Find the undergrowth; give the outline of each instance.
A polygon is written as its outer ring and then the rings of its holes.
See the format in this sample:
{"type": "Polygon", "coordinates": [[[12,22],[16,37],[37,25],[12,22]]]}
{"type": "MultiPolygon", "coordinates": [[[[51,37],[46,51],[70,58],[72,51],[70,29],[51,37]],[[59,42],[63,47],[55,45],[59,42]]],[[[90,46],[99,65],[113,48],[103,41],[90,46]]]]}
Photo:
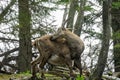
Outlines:
{"type": "MultiPolygon", "coordinates": [[[[30,77],[29,78],[32,76],[30,72],[28,70],[27,72],[23,72],[19,74],[13,74],[9,75],[5,74],[0,74],[0,80],[5,80],[16,79],[19,80],[17,79],[22,80],[26,80],[22,78],[28,77],[26,78],[30,77]]],[[[63,78],[50,74],[45,74],[46,78],[46,80],[61,80],[63,78]]],[[[84,76],[80,76],[78,74],[75,80],[84,80],[84,76]]],[[[40,77],[40,74],[37,74],[38,77],[40,77]]]]}
{"type": "Polygon", "coordinates": [[[79,76],[81,75],[77,75],[77,76],[76,80],[85,80],[83,75],[79,76]]]}

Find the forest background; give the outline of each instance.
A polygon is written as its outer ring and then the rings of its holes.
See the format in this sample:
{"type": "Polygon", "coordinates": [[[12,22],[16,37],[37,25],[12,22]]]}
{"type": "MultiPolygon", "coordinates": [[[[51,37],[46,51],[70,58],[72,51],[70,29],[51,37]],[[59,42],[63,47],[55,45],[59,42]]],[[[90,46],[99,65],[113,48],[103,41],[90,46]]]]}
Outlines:
{"type": "Polygon", "coordinates": [[[32,49],[31,44],[31,43],[34,39],[46,34],[53,34],[57,29],[59,27],[68,19],[69,19],[66,23],[66,27],[71,29],[71,31],[81,37],[85,44],[85,50],[82,54],[82,62],[83,68],[89,70],[91,74],[90,79],[95,79],[100,80],[101,77],[103,73],[106,74],[109,72],[113,73],[114,72],[120,72],[120,19],[120,1],[118,0],[0,0],[0,51],[0,55],[1,59],[0,64],[0,72],[13,72],[11,73],[20,72],[25,72],[29,70],[30,70],[30,63],[32,59],[32,57],[36,57],[36,52],[32,49]],[[56,19],[56,14],[57,16],[61,16],[63,17],[58,17],[57,22],[56,19]],[[59,14],[57,13],[55,12],[59,12],[59,14]]]}

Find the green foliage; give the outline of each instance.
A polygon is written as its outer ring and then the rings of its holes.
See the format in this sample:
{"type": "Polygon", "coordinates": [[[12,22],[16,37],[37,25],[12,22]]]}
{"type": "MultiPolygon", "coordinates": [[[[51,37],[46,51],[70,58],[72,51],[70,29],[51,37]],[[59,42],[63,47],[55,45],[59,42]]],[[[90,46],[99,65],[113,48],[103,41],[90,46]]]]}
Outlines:
{"type": "Polygon", "coordinates": [[[113,2],[112,4],[112,8],[119,9],[120,7],[120,2],[113,2]]]}
{"type": "Polygon", "coordinates": [[[120,48],[120,44],[116,44],[114,47],[114,48],[119,50],[120,48]]]}
{"type": "Polygon", "coordinates": [[[46,2],[50,0],[41,0],[46,2]]]}
{"type": "Polygon", "coordinates": [[[116,40],[120,40],[120,31],[116,32],[114,32],[112,38],[116,40]]]}
{"type": "Polygon", "coordinates": [[[120,31],[116,31],[118,32],[114,32],[112,37],[114,41],[115,40],[117,43],[114,47],[114,49],[118,50],[116,51],[120,50],[120,44],[117,42],[120,42],[120,31]]]}
{"type": "Polygon", "coordinates": [[[70,1],[68,0],[60,0],[56,2],[57,5],[61,4],[65,5],[63,4],[69,4],[70,1]]]}
{"type": "Polygon", "coordinates": [[[61,0],[58,2],[69,2],[69,0],[61,0]]]}
{"type": "Polygon", "coordinates": [[[30,75],[30,71],[25,71],[27,72],[21,72],[20,74],[26,75],[30,75]]]}
{"type": "Polygon", "coordinates": [[[84,76],[82,74],[81,76],[79,75],[78,74],[76,80],[84,80],[84,76]]]}
{"type": "Polygon", "coordinates": [[[94,9],[90,6],[85,6],[84,9],[86,11],[90,11],[94,9]]]}

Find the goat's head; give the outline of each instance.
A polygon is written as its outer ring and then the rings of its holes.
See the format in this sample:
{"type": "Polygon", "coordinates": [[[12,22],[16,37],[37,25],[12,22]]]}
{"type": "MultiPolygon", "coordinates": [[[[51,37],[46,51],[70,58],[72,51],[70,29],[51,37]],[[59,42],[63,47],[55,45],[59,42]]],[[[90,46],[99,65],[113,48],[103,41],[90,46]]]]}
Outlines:
{"type": "Polygon", "coordinates": [[[38,48],[40,46],[44,46],[45,45],[43,39],[39,38],[36,39],[32,42],[32,46],[36,48],[38,48]]]}

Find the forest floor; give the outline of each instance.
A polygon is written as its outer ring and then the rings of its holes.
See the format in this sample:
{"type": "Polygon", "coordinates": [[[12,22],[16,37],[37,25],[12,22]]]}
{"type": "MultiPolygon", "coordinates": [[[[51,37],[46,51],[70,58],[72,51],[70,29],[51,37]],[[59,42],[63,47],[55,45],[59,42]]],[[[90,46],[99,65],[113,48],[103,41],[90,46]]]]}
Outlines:
{"type": "MultiPolygon", "coordinates": [[[[0,80],[30,80],[30,79],[32,75],[27,73],[23,73],[19,74],[13,74],[9,75],[5,74],[0,74],[0,80]]],[[[62,78],[54,75],[49,74],[45,74],[46,78],[45,80],[62,80],[62,78]]],[[[39,74],[38,76],[40,76],[39,74]]]]}
{"type": "MultiPolygon", "coordinates": [[[[65,68],[60,68],[60,71],[57,67],[57,69],[52,70],[54,71],[49,71],[45,72],[45,75],[46,79],[44,80],[70,80],[67,78],[70,78],[69,74],[69,70],[68,70],[65,68]]],[[[31,79],[32,74],[28,71],[29,72],[25,72],[18,74],[10,74],[12,75],[5,74],[1,74],[0,72],[0,80],[34,80],[36,79],[31,79]]],[[[76,76],[76,80],[84,80],[83,77],[79,77],[77,72],[76,76]]],[[[37,75],[38,79],[35,80],[41,80],[40,77],[41,76],[40,73],[41,72],[37,73],[37,75]]]]}

